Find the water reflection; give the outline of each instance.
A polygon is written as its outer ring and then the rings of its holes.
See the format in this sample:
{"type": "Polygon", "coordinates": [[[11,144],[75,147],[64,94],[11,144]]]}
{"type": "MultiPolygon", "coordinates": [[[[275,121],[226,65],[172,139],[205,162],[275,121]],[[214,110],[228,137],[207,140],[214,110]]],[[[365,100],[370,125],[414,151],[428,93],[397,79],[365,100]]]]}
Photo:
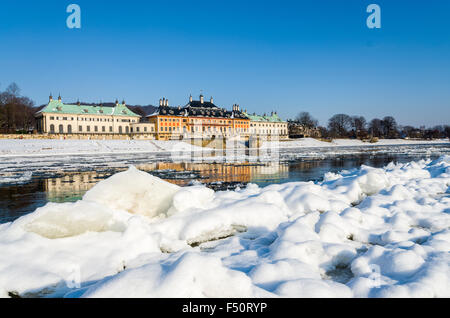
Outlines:
{"type": "MultiPolygon", "coordinates": [[[[274,163],[257,164],[251,163],[232,164],[228,163],[184,163],[162,162],[135,163],[136,167],[141,170],[146,171],[167,181],[184,187],[196,180],[216,190],[224,190],[254,182],[262,187],[269,184],[296,181],[320,181],[326,172],[337,172],[367,165],[375,167],[381,167],[391,162],[407,162],[427,158],[435,159],[440,155],[394,154],[361,154],[359,155],[344,155],[326,158],[306,158],[274,163]]],[[[126,169],[122,166],[115,167],[106,166],[95,171],[62,172],[58,175],[54,174],[34,175],[30,182],[20,185],[9,185],[0,187],[0,223],[11,221],[44,205],[48,202],[67,202],[79,200],[90,189],[101,180],[107,178],[113,174],[126,169]]]]}

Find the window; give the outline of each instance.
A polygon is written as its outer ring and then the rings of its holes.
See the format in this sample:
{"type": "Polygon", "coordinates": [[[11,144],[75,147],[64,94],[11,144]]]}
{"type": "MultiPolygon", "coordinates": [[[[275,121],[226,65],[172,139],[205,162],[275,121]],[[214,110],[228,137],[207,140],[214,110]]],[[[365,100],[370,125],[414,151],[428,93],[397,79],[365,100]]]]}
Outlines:
{"type": "Polygon", "coordinates": [[[82,132],[82,126],[79,126],[79,132],[82,132]]]}
{"type": "Polygon", "coordinates": [[[63,125],[59,125],[59,133],[64,133],[63,125]]]}
{"type": "Polygon", "coordinates": [[[50,120],[54,120],[54,117],[50,117],[50,120]]]}
{"type": "Polygon", "coordinates": [[[55,133],[55,127],[52,123],[50,126],[50,133],[55,133]]]}
{"type": "Polygon", "coordinates": [[[94,129],[95,132],[98,132],[98,126],[95,126],[94,129]]]}
{"type": "Polygon", "coordinates": [[[106,127],[104,126],[102,126],[102,132],[105,132],[106,131],[106,127]]]}
{"type": "Polygon", "coordinates": [[[90,126],[87,126],[87,132],[90,132],[90,126]]]}
{"type": "Polygon", "coordinates": [[[68,125],[68,133],[71,134],[72,132],[72,126],[70,125],[68,125]]]}
{"type": "Polygon", "coordinates": [[[113,127],[111,126],[109,126],[109,132],[112,132],[113,131],[113,127]]]}

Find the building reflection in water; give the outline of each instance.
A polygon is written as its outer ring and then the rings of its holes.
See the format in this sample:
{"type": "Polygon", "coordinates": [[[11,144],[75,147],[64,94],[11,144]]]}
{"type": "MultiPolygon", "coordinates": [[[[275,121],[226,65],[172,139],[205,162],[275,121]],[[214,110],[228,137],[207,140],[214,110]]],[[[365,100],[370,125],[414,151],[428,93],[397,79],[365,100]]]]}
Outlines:
{"type": "MultiPolygon", "coordinates": [[[[212,183],[216,182],[229,183],[246,183],[253,182],[257,183],[270,180],[273,184],[287,178],[289,174],[289,166],[277,163],[264,165],[246,164],[208,164],[186,163],[150,163],[135,165],[138,169],[146,171],[163,179],[169,182],[182,186],[188,185],[192,180],[197,180],[203,183],[212,183]]],[[[81,198],[83,194],[100,181],[107,178],[117,171],[99,172],[93,171],[68,174],[60,178],[44,179],[44,190],[48,200],[54,202],[71,201],[75,201],[81,198]]]]}

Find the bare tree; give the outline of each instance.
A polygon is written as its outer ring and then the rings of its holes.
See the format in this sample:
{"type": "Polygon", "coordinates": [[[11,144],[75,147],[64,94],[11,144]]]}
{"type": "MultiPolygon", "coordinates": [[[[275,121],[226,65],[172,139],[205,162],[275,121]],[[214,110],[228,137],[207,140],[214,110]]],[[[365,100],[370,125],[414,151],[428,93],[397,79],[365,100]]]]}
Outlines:
{"type": "Polygon", "coordinates": [[[329,132],[332,137],[347,137],[348,135],[348,131],[351,129],[352,125],[352,120],[350,116],[345,114],[337,114],[330,118],[329,121],[328,126],[329,132]]]}
{"type": "Polygon", "coordinates": [[[360,138],[362,138],[366,137],[367,133],[367,123],[366,119],[362,116],[353,116],[352,119],[352,127],[354,131],[355,135],[355,137],[360,138]]]}
{"type": "Polygon", "coordinates": [[[398,126],[396,120],[391,116],[387,116],[383,118],[382,123],[383,137],[388,138],[397,138],[398,136],[398,126]]]}
{"type": "Polygon", "coordinates": [[[369,132],[372,136],[373,137],[382,137],[382,129],[383,125],[382,124],[382,120],[375,118],[376,119],[372,119],[369,125],[369,132]]]}
{"type": "Polygon", "coordinates": [[[450,126],[448,125],[447,124],[444,128],[444,131],[447,138],[450,138],[450,126]]]}
{"type": "Polygon", "coordinates": [[[16,83],[11,83],[4,92],[0,92],[0,131],[5,133],[28,132],[34,128],[35,124],[34,113],[36,109],[33,108],[34,104],[32,100],[26,97],[20,95],[20,89],[16,83]]]}
{"type": "Polygon", "coordinates": [[[301,112],[295,119],[295,121],[304,126],[311,129],[314,128],[316,128],[318,125],[318,121],[309,114],[309,112],[301,112]]]}

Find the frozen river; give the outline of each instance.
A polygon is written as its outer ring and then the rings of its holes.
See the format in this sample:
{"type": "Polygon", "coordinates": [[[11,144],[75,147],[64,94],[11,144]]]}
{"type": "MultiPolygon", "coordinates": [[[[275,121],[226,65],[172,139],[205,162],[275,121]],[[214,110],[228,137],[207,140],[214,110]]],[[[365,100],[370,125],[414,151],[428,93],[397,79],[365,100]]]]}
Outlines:
{"type": "Polygon", "coordinates": [[[200,182],[215,190],[224,190],[244,187],[249,183],[255,183],[261,186],[277,183],[284,183],[294,181],[320,181],[326,172],[336,172],[357,168],[363,165],[382,167],[391,162],[406,162],[423,159],[435,159],[444,154],[450,154],[450,143],[440,145],[414,145],[394,146],[297,148],[281,149],[276,155],[262,156],[249,162],[247,154],[230,162],[224,159],[223,154],[217,152],[197,157],[193,160],[184,156],[177,157],[168,152],[113,154],[34,156],[27,157],[16,156],[0,158],[0,223],[12,221],[23,215],[27,214],[49,202],[72,202],[78,200],[99,181],[127,168],[132,165],[168,181],[182,186],[200,182]]]}

